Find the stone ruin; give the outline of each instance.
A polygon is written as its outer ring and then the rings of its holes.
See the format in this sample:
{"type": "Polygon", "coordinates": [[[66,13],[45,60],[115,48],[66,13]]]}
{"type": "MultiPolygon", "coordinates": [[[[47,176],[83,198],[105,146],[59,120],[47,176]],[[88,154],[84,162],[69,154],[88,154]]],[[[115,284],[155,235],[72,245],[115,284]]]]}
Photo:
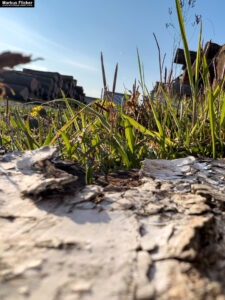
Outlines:
{"type": "MultiPolygon", "coordinates": [[[[216,43],[210,41],[206,43],[206,44],[203,50],[208,64],[210,75],[210,82],[213,87],[224,80],[225,70],[225,45],[220,45],[216,43]]],[[[184,96],[191,97],[191,90],[190,85],[186,63],[185,57],[184,50],[180,48],[178,48],[175,55],[173,62],[177,64],[182,65],[182,74],[174,79],[172,82],[162,83],[165,88],[173,95],[181,96],[186,95],[184,96]]],[[[197,53],[196,51],[190,51],[190,55],[192,67],[193,75],[195,71],[195,66],[197,53]]],[[[161,83],[157,82],[156,83],[153,90],[153,94],[157,91],[160,84],[161,83]]],[[[200,88],[202,84],[202,80],[200,77],[199,84],[200,88]]]]}
{"type": "Polygon", "coordinates": [[[75,99],[84,102],[85,95],[84,92],[83,87],[77,85],[77,80],[74,79],[73,76],[63,75],[57,72],[50,72],[28,69],[24,68],[23,71],[7,70],[4,69],[0,71],[0,80],[4,85],[5,93],[7,97],[11,100],[16,100],[24,102],[35,101],[47,101],[62,98],[62,90],[66,97],[75,99]]]}

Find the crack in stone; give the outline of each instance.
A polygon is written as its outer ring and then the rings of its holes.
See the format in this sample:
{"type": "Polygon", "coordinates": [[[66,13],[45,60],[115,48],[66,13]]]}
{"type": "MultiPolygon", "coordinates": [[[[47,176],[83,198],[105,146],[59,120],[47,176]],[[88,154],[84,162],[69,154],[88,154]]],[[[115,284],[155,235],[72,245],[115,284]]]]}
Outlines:
{"type": "Polygon", "coordinates": [[[33,220],[33,221],[37,220],[35,217],[27,216],[9,215],[0,215],[0,219],[5,219],[11,221],[9,222],[13,222],[17,219],[24,219],[33,220]]]}
{"type": "Polygon", "coordinates": [[[34,247],[39,248],[49,249],[62,250],[66,250],[81,249],[81,247],[79,243],[73,242],[60,242],[56,243],[53,241],[49,241],[40,243],[34,245],[34,247]]]}

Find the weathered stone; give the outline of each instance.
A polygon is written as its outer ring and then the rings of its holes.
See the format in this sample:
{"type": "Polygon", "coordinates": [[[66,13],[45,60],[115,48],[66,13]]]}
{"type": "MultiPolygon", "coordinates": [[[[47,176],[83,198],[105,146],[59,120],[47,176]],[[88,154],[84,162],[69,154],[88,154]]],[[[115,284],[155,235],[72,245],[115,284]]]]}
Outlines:
{"type": "Polygon", "coordinates": [[[174,180],[178,179],[179,180],[182,176],[191,174],[193,173],[191,167],[195,159],[195,158],[191,156],[184,159],[182,157],[181,159],[167,160],[161,159],[157,160],[145,159],[143,167],[141,172],[142,176],[145,176],[157,179],[164,180],[174,180]]]}
{"type": "Polygon", "coordinates": [[[224,267],[224,251],[225,247],[224,230],[225,226],[224,207],[225,188],[223,174],[225,165],[223,161],[209,160],[200,161],[191,157],[172,161],[158,160],[145,160],[142,172],[142,184],[131,188],[121,189],[117,186],[113,190],[113,184],[108,190],[96,185],[83,187],[78,184],[79,174],[72,175],[57,168],[55,161],[56,149],[43,148],[34,152],[8,154],[0,158],[0,300],[22,299],[65,300],[84,299],[134,300],[157,299],[161,300],[176,299],[221,300],[225,299],[224,267]],[[48,186],[49,178],[53,183],[48,186]],[[32,182],[35,177],[35,187],[32,182]]]}

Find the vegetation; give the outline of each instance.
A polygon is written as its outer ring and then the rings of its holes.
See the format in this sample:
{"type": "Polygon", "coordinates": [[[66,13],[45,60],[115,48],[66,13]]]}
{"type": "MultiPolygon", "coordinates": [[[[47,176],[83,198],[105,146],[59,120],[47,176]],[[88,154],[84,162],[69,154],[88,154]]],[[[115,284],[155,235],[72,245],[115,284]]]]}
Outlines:
{"type": "MultiPolygon", "coordinates": [[[[139,167],[143,159],[147,157],[156,158],[174,158],[188,155],[214,157],[223,157],[225,153],[225,94],[223,88],[224,82],[219,82],[217,86],[213,87],[210,81],[210,75],[208,65],[201,46],[201,31],[199,38],[197,57],[194,73],[190,61],[190,57],[181,8],[180,1],[176,0],[177,14],[184,48],[185,56],[192,93],[192,98],[177,99],[162,85],[158,88],[158,93],[152,98],[144,80],[139,53],[137,52],[140,75],[140,93],[135,82],[132,92],[126,96],[126,102],[124,106],[116,107],[107,93],[104,65],[102,57],[103,76],[105,91],[104,99],[93,101],[88,106],[74,99],[68,99],[64,97],[38,106],[26,105],[16,107],[8,106],[0,108],[0,148],[7,151],[33,149],[46,145],[57,145],[63,159],[77,160],[86,170],[86,182],[91,184],[95,172],[106,174],[112,169],[131,168],[139,167]],[[199,88],[199,79],[203,81],[203,88],[199,88]]],[[[117,70],[116,68],[113,90],[115,90],[115,85],[117,70]]]]}

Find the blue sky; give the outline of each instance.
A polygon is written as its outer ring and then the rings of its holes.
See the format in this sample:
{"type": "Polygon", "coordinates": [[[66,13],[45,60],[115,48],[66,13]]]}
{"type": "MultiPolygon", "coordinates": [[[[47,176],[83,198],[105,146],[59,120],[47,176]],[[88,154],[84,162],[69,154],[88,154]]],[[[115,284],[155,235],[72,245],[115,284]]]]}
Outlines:
{"type": "MultiPolygon", "coordinates": [[[[174,0],[39,0],[35,0],[35,8],[0,8],[0,26],[1,30],[0,47],[1,52],[6,50],[19,51],[27,55],[31,53],[33,58],[44,57],[44,61],[38,61],[25,66],[31,68],[42,70],[55,71],[68,75],[72,75],[84,89],[86,95],[96,97],[101,96],[102,82],[100,59],[100,52],[103,51],[108,85],[112,87],[113,75],[116,63],[120,64],[116,92],[123,92],[127,89],[131,89],[135,79],[139,79],[136,49],[139,49],[144,68],[146,84],[151,89],[155,81],[159,79],[159,72],[157,48],[153,36],[153,31],[158,39],[162,54],[166,53],[166,65],[170,68],[174,46],[179,40],[179,34],[176,17],[174,0]],[[167,29],[165,24],[171,21],[175,24],[175,29],[171,28],[167,29]],[[171,18],[168,13],[169,6],[174,10],[171,18]]],[[[199,31],[199,27],[194,27],[190,24],[194,21],[194,14],[201,14],[203,21],[203,38],[205,42],[211,40],[220,44],[225,43],[224,22],[225,0],[197,0],[195,7],[189,11],[187,31],[191,50],[196,50],[199,31]]]]}

